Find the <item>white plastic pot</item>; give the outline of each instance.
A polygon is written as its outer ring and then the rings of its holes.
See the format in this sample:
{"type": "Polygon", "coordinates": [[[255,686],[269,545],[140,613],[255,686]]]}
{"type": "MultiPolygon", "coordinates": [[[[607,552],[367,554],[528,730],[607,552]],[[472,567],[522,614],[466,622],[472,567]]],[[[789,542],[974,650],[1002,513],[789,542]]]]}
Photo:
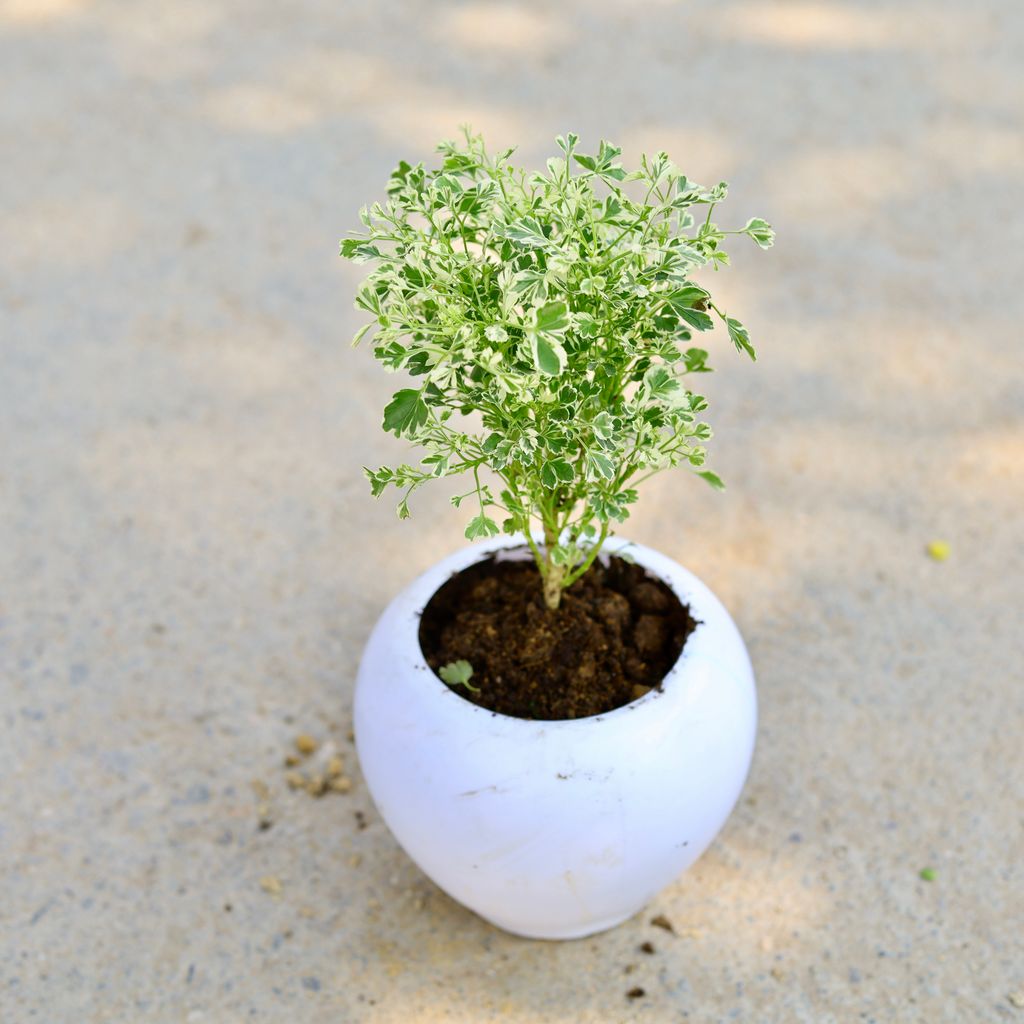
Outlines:
{"type": "Polygon", "coordinates": [[[722,604],[698,578],[658,552],[617,538],[605,543],[609,554],[624,549],[639,564],[669,585],[699,623],[660,689],[612,712],[578,720],[536,721],[503,716],[474,705],[441,681],[426,664],[418,640],[419,615],[434,593],[451,575],[498,551],[498,557],[522,557],[513,537],[476,544],[443,559],[399,594],[382,614],[367,644],[358,675],[355,696],[355,734],[363,774],[380,814],[411,859],[450,896],[506,931],[533,938],[569,939],[608,929],[633,915],[700,856],[724,824],[740,793],[750,765],[756,726],[756,699],[752,669],[740,634],[722,604]]]}

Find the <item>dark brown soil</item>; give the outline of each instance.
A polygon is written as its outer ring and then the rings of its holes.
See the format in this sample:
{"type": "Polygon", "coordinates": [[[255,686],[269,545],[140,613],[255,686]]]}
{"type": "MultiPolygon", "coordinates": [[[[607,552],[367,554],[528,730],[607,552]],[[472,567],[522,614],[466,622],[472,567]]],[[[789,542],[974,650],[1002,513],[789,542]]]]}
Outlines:
{"type": "Polygon", "coordinates": [[[453,577],[436,592],[422,614],[419,636],[422,651],[432,670],[462,659],[474,669],[470,682],[477,692],[457,684],[456,692],[478,705],[509,716],[543,720],[575,719],[604,713],[631,702],[658,685],[676,661],[696,623],[671,589],[636,565],[612,555],[607,566],[597,563],[563,595],[559,609],[550,612],[544,605],[539,572],[532,561],[486,560],[453,577]]]}

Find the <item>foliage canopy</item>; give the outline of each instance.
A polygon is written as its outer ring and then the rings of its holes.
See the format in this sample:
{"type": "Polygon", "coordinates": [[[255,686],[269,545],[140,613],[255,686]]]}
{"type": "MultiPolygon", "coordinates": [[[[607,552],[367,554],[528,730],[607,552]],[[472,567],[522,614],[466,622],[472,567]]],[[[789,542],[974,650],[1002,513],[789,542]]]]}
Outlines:
{"type": "Polygon", "coordinates": [[[384,411],[383,428],[425,450],[419,463],[365,470],[375,497],[392,485],[402,491],[397,514],[406,519],[410,494],[430,479],[469,473],[473,487],[451,501],[472,503],[467,538],[524,533],[542,574],[548,607],[557,607],[561,591],[586,572],[614,524],[626,520],[640,481],[664,469],[685,463],[716,488],[723,486],[717,475],[703,468],[710,428],[701,418],[707,402],[683,383],[685,377],[709,371],[707,351],[692,340],[720,323],[739,352],[756,357],[747,329],[717,306],[706,288],[690,279],[693,271],[729,264],[723,243],[729,235],[746,235],[762,248],[771,247],[775,236],[768,222],[756,217],[737,230],[724,230],[711,220],[715,206],[727,196],[726,182],[708,189],[688,180],[663,152],[642,158],[638,170],[623,169],[619,149],[602,140],[595,156],[579,153],[575,134],[556,139],[561,154],[548,160],[545,172],[528,172],[510,164],[511,149],[490,157],[482,138],[465,130],[462,141],[440,143],[440,168],[401,162],[388,183],[386,200],[359,212],[365,231],[341,241],[341,256],[374,267],[359,289],[355,305],[373,316],[353,342],[368,338],[385,369],[409,373],[412,384],[397,391],[384,411]],[[530,536],[534,520],[543,527],[543,545],[530,536]]]}

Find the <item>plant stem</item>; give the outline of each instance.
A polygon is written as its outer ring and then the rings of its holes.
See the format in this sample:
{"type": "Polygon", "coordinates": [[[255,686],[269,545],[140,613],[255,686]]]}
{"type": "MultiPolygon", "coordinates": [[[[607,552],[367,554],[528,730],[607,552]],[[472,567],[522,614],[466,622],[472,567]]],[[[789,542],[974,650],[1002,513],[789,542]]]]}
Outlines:
{"type": "Polygon", "coordinates": [[[564,586],[567,587],[583,576],[590,568],[599,553],[608,534],[609,528],[607,523],[603,523],[600,535],[597,540],[593,545],[587,557],[576,569],[569,573],[564,582],[564,586]]]}
{"type": "Polygon", "coordinates": [[[552,611],[557,610],[560,604],[563,587],[563,580],[567,571],[565,566],[555,564],[552,559],[552,553],[558,541],[557,529],[545,521],[544,528],[545,549],[544,566],[542,573],[544,598],[547,608],[552,611]]]}

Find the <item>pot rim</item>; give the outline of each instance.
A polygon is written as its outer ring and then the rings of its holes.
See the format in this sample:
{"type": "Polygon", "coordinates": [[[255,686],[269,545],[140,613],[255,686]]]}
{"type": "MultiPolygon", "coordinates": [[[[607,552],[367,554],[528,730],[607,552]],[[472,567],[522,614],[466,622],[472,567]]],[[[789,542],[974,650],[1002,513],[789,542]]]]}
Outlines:
{"type": "Polygon", "coordinates": [[[662,679],[641,697],[606,712],[575,719],[532,719],[509,715],[476,705],[443,681],[427,663],[419,641],[419,624],[423,611],[434,595],[447,580],[489,557],[520,547],[529,556],[524,536],[518,534],[488,540],[465,546],[444,557],[422,573],[406,590],[407,602],[401,611],[401,621],[411,630],[412,668],[418,675],[426,674],[429,678],[428,684],[438,696],[446,695],[458,701],[458,706],[465,711],[531,728],[581,730],[614,719],[620,720],[664,697],[669,686],[675,691],[686,683],[686,665],[711,638],[709,620],[717,617],[700,590],[704,589],[711,602],[717,603],[715,596],[696,576],[662,553],[619,536],[606,538],[600,556],[615,554],[627,549],[637,563],[669,587],[684,606],[688,607],[697,625],[688,637],[678,658],[662,679]]]}

